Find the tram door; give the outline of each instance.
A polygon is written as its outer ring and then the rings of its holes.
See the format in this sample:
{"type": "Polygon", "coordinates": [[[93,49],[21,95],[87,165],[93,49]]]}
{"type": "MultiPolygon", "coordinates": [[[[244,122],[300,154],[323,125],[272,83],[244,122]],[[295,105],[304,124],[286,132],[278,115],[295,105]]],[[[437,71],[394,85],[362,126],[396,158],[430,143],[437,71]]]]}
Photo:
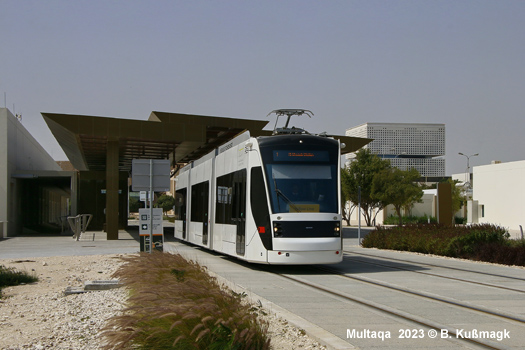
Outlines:
{"type": "Polygon", "coordinates": [[[236,224],[236,253],[239,255],[245,255],[245,244],[246,202],[246,170],[242,170],[234,173],[233,180],[233,192],[232,194],[233,198],[232,203],[233,201],[232,223],[236,224]]]}
{"type": "Polygon", "coordinates": [[[209,187],[207,182],[206,181],[206,186],[204,187],[202,196],[203,202],[203,224],[202,241],[203,245],[207,245],[208,244],[209,222],[209,217],[208,213],[209,205],[209,187]]]}
{"type": "Polygon", "coordinates": [[[187,198],[186,196],[187,192],[187,188],[183,188],[176,191],[175,202],[175,219],[182,221],[182,239],[186,240],[186,235],[187,213],[187,198]]]}
{"type": "Polygon", "coordinates": [[[208,238],[208,222],[209,214],[208,216],[209,204],[209,183],[210,182],[206,181],[192,186],[191,191],[191,222],[202,222],[202,244],[207,246],[208,238]]]}

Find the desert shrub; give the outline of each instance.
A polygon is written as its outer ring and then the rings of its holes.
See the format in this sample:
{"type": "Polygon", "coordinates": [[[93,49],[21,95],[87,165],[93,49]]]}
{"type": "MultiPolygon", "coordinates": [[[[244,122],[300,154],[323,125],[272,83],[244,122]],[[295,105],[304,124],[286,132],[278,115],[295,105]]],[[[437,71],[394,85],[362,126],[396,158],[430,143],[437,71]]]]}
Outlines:
{"type": "Polygon", "coordinates": [[[185,260],[181,255],[156,252],[152,254],[143,253],[139,256],[125,258],[126,263],[114,274],[131,290],[128,304],[122,315],[114,317],[108,322],[105,333],[108,349],[268,349],[270,341],[267,336],[268,324],[260,319],[252,307],[243,301],[241,296],[219,285],[217,281],[206,272],[206,268],[194,262],[185,260]]]}
{"type": "Polygon", "coordinates": [[[30,274],[24,271],[20,271],[13,268],[7,268],[3,265],[0,265],[0,299],[2,296],[1,290],[5,287],[10,286],[14,286],[19,285],[25,283],[30,283],[38,281],[38,278],[34,274],[30,274]]]}

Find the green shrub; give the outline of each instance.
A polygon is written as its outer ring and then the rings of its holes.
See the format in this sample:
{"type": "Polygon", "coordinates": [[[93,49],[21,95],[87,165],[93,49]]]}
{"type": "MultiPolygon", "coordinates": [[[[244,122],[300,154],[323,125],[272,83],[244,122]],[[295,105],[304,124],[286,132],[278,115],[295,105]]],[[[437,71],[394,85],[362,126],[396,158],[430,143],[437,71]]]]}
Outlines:
{"type": "Polygon", "coordinates": [[[164,215],[163,218],[163,220],[166,220],[170,222],[170,223],[174,223],[175,222],[175,218],[174,216],[170,216],[164,215]]]}
{"type": "Polygon", "coordinates": [[[507,245],[497,244],[491,243],[487,243],[479,246],[474,255],[475,260],[490,262],[495,263],[510,265],[525,266],[525,245],[518,246],[514,246],[512,243],[507,245]]]}
{"type": "Polygon", "coordinates": [[[450,239],[446,249],[442,254],[445,255],[455,257],[463,257],[467,258],[473,256],[480,245],[490,243],[498,243],[503,244],[508,240],[509,236],[508,232],[503,228],[493,225],[489,225],[475,225],[469,226],[467,230],[461,230],[462,234],[455,236],[450,239]]]}
{"type": "Polygon", "coordinates": [[[1,290],[5,287],[10,286],[14,286],[19,285],[25,283],[32,283],[38,281],[38,278],[34,275],[23,271],[19,271],[13,268],[7,268],[3,265],[0,265],[0,299],[2,296],[1,290]]]}
{"type": "Polygon", "coordinates": [[[118,349],[268,349],[270,341],[267,336],[268,324],[260,319],[256,310],[241,300],[243,296],[232,292],[219,285],[216,280],[207,273],[205,268],[178,255],[156,252],[152,254],[143,253],[135,257],[125,258],[126,263],[114,274],[131,289],[127,306],[122,315],[110,319],[105,334],[108,343],[106,348],[118,349]]]}
{"type": "Polygon", "coordinates": [[[389,249],[424,253],[486,261],[505,264],[525,266],[525,240],[509,241],[509,233],[504,228],[488,224],[465,226],[423,225],[419,224],[393,227],[379,227],[370,233],[363,239],[362,246],[368,248],[373,247],[381,249],[389,249]]]}
{"type": "Polygon", "coordinates": [[[454,223],[457,225],[463,225],[467,223],[467,218],[455,216],[454,219],[454,223]]]}

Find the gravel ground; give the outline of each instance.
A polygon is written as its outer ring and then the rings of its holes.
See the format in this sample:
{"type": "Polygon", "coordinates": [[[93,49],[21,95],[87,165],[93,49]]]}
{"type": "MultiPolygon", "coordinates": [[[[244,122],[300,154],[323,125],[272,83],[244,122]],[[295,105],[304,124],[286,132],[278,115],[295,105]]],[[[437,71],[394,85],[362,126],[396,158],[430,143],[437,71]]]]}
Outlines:
{"type": "MultiPolygon", "coordinates": [[[[88,256],[34,258],[20,260],[10,259],[0,259],[0,265],[33,273],[39,278],[39,282],[2,289],[4,298],[0,302],[0,349],[12,350],[23,349],[100,349],[103,339],[100,333],[107,319],[119,313],[127,299],[126,288],[67,295],[63,294],[67,287],[83,287],[85,281],[98,280],[109,280],[121,263],[120,255],[96,255],[88,256]]],[[[272,348],[276,350],[287,349],[326,349],[319,343],[305,335],[303,330],[297,328],[275,315],[270,315],[270,333],[272,348]]]]}

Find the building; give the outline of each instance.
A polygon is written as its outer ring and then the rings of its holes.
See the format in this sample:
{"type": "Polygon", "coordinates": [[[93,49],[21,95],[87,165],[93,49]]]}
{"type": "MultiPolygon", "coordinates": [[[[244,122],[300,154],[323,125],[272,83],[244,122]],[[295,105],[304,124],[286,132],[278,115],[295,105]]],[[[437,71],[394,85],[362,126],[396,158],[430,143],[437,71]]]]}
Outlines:
{"type": "Polygon", "coordinates": [[[70,201],[76,185],[76,172],[62,171],[60,167],[26,129],[18,118],[5,108],[0,108],[0,239],[22,233],[45,232],[51,228],[59,229],[64,223],[64,218],[76,209],[76,200],[70,201]]]}
{"type": "Polygon", "coordinates": [[[477,166],[473,167],[473,177],[475,180],[473,184],[473,200],[468,202],[468,223],[487,223],[499,225],[508,229],[511,233],[520,231],[520,226],[525,226],[525,188],[525,184],[523,180],[525,176],[525,161],[518,161],[503,163],[496,161],[489,165],[477,166]]]}
{"type": "MultiPolygon", "coordinates": [[[[366,138],[374,139],[366,147],[373,153],[378,155],[382,158],[390,160],[392,166],[405,170],[412,168],[417,169],[422,177],[441,177],[445,176],[445,136],[445,124],[433,124],[385,123],[366,123],[346,130],[346,136],[366,138]]],[[[348,154],[346,158],[350,161],[356,154],[348,154]]]]}

